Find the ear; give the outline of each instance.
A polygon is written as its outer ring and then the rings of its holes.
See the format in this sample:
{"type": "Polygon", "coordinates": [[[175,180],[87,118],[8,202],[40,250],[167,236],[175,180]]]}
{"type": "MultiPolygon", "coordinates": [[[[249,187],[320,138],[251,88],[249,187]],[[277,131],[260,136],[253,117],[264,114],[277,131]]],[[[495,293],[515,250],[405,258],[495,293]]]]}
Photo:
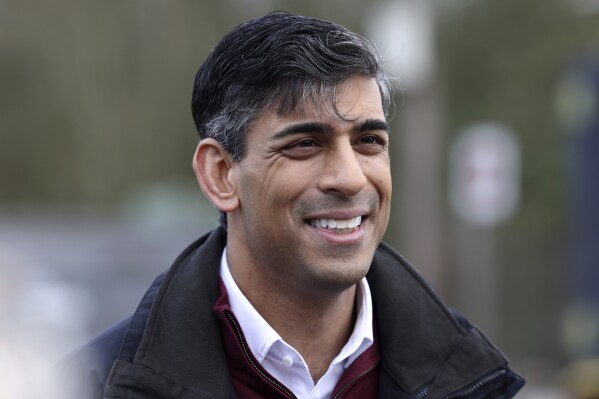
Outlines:
{"type": "Polygon", "coordinates": [[[239,207],[239,199],[237,195],[236,186],[231,173],[233,162],[231,157],[214,138],[205,138],[199,144],[193,157],[193,168],[198,182],[203,192],[210,201],[220,210],[224,212],[231,212],[235,210],[239,207]]]}

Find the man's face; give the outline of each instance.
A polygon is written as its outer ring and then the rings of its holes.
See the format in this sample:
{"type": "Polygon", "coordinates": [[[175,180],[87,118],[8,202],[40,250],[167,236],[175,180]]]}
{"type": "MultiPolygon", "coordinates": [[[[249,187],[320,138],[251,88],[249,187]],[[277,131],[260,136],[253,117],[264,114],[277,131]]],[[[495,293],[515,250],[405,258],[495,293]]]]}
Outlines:
{"type": "Polygon", "coordinates": [[[276,110],[265,110],[248,131],[246,155],[240,162],[234,163],[230,173],[238,187],[239,208],[228,215],[229,243],[238,257],[229,261],[243,263],[268,280],[286,289],[301,290],[304,294],[317,291],[346,289],[360,280],[368,270],[375,251],[388,225],[391,193],[391,181],[388,148],[388,132],[378,87],[372,78],[352,78],[338,87],[337,109],[344,119],[312,105],[307,105],[302,111],[287,115],[277,114],[276,110]]]}

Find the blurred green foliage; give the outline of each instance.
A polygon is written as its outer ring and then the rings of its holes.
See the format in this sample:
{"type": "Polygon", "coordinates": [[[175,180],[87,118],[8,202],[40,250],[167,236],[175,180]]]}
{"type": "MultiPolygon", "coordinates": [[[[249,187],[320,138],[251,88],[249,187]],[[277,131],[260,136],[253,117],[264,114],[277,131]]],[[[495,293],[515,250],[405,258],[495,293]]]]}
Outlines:
{"type": "MultiPolygon", "coordinates": [[[[35,202],[57,201],[112,202],[134,182],[167,178],[179,175],[191,176],[190,164],[197,138],[190,111],[190,99],[195,72],[210,50],[225,33],[244,20],[270,11],[269,5],[260,2],[212,1],[190,1],[170,2],[133,0],[121,1],[83,1],[59,0],[49,3],[30,0],[2,0],[0,4],[0,179],[0,202],[30,201],[35,202]]],[[[308,11],[318,2],[306,2],[298,8],[308,11]]],[[[352,23],[347,17],[341,23],[352,23]]]]}

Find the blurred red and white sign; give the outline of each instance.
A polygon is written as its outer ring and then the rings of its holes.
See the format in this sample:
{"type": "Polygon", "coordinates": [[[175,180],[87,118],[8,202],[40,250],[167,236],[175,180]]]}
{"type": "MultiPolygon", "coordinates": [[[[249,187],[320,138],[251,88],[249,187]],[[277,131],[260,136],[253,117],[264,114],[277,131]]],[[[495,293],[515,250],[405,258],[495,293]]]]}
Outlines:
{"type": "Polygon", "coordinates": [[[460,134],[451,149],[450,156],[449,180],[450,200],[453,209],[457,217],[464,223],[479,227],[495,227],[510,218],[518,207],[520,192],[520,147],[514,133],[506,127],[498,123],[487,122],[469,126],[460,134]]]}

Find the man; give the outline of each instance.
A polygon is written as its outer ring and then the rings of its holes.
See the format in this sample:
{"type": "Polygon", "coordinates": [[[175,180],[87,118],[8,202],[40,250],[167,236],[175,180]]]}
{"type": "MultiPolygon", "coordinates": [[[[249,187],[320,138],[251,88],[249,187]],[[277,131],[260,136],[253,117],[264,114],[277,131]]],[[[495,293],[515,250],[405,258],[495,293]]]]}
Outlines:
{"type": "Polygon", "coordinates": [[[508,368],[506,358],[458,313],[449,310],[404,259],[381,241],[389,220],[391,186],[386,115],[390,102],[388,83],[374,47],[366,40],[333,23],[285,13],[276,13],[244,23],[218,43],[196,75],[192,104],[193,115],[201,138],[192,163],[202,191],[221,212],[221,226],[192,244],[150,288],[135,314],[96,339],[78,354],[80,381],[99,398],[510,398],[525,382],[508,368]]]}

